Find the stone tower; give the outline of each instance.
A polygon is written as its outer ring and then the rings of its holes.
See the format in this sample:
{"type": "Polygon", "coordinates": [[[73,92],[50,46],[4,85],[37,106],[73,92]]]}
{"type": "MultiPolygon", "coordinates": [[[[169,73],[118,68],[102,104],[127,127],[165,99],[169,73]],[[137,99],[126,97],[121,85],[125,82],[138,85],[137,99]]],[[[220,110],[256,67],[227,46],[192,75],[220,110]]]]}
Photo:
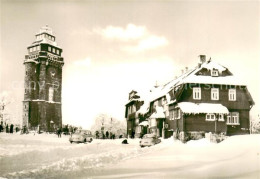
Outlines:
{"type": "Polygon", "coordinates": [[[39,33],[36,34],[36,39],[31,45],[27,47],[28,51],[28,55],[25,55],[24,65],[25,67],[25,87],[24,91],[23,112],[23,127],[24,125],[31,129],[36,130],[39,126],[42,131],[48,131],[50,132],[55,130],[55,128],[62,126],[61,98],[62,84],[62,68],[64,64],[63,56],[61,58],[62,49],[57,45],[55,36],[54,36],[51,28],[46,25],[40,29],[39,33]]]}

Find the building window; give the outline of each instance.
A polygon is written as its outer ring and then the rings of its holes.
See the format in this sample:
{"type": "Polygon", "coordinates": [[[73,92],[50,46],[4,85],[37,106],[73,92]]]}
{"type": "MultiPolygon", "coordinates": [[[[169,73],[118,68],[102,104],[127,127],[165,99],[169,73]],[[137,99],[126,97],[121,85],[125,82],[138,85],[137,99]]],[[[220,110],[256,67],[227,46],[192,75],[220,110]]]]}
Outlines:
{"type": "Polygon", "coordinates": [[[239,113],[237,112],[233,112],[229,113],[229,115],[227,117],[227,125],[239,125],[240,124],[239,121],[239,113]]]}
{"type": "Polygon", "coordinates": [[[196,87],[194,88],[193,89],[193,99],[200,100],[201,98],[201,88],[200,87],[196,87]]]}
{"type": "Polygon", "coordinates": [[[25,89],[25,94],[27,94],[27,89],[25,89]]]}
{"type": "Polygon", "coordinates": [[[59,55],[60,54],[59,49],[56,49],[56,53],[59,55]]]}
{"type": "Polygon", "coordinates": [[[214,114],[208,113],[210,114],[206,114],[206,121],[215,121],[215,114],[214,114]]]}
{"type": "Polygon", "coordinates": [[[236,101],[236,89],[229,89],[229,101],[236,101]]]}
{"type": "Polygon", "coordinates": [[[28,72],[26,70],[26,75],[28,75],[28,72]]]}
{"type": "Polygon", "coordinates": [[[174,112],[174,119],[180,119],[180,115],[181,117],[180,113],[180,109],[178,108],[179,109],[175,109],[174,112]]]}
{"type": "Polygon", "coordinates": [[[219,100],[219,89],[217,88],[211,88],[211,100],[219,100]]]}
{"type": "Polygon", "coordinates": [[[53,87],[50,87],[49,90],[49,101],[53,101],[53,97],[54,91],[53,87]]]}
{"type": "Polygon", "coordinates": [[[56,49],[54,48],[52,48],[52,52],[55,53],[56,51],[56,49]]]}
{"type": "Polygon", "coordinates": [[[51,47],[49,45],[48,50],[50,53],[51,51],[51,47]]]}
{"type": "Polygon", "coordinates": [[[38,52],[40,50],[40,46],[38,46],[36,48],[38,52]]]}
{"type": "Polygon", "coordinates": [[[26,106],[25,104],[25,108],[26,110],[26,106]]]}
{"type": "Polygon", "coordinates": [[[224,114],[219,114],[218,119],[218,121],[224,121],[224,114]]]}
{"type": "Polygon", "coordinates": [[[174,111],[172,110],[170,111],[169,112],[169,120],[174,120],[174,111]]]}
{"type": "Polygon", "coordinates": [[[214,69],[212,69],[211,72],[211,76],[219,76],[218,70],[214,69]]]}

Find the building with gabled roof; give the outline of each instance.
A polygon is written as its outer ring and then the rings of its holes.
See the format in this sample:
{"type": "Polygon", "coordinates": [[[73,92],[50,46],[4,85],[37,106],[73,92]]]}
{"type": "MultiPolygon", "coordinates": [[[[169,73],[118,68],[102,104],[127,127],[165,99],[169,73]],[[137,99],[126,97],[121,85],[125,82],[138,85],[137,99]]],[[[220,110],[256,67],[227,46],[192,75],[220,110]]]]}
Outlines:
{"type": "Polygon", "coordinates": [[[183,141],[191,139],[197,139],[203,137],[208,133],[225,136],[227,135],[248,134],[250,129],[249,114],[250,110],[254,104],[254,102],[245,84],[241,83],[227,68],[215,62],[210,59],[206,61],[206,55],[200,55],[200,61],[194,69],[183,71],[182,75],[164,85],[153,88],[148,95],[149,97],[145,99],[140,95],[136,97],[134,103],[128,102],[126,105],[126,111],[125,115],[127,122],[127,126],[128,134],[135,135],[135,137],[141,137],[144,133],[143,129],[149,133],[153,133],[158,136],[167,138],[173,135],[183,141]],[[138,125],[144,121],[147,121],[146,126],[138,125]],[[129,111],[130,108],[135,110],[129,111]]]}

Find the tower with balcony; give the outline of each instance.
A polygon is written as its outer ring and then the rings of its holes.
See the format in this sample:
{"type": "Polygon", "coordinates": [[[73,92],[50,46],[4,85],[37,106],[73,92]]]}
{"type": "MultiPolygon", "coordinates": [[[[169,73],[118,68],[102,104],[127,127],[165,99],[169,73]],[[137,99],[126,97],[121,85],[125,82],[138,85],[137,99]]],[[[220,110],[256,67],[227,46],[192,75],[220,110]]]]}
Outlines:
{"type": "Polygon", "coordinates": [[[25,69],[24,93],[23,108],[23,126],[26,126],[30,129],[34,129],[34,130],[39,128],[44,131],[54,131],[54,128],[61,127],[62,123],[61,101],[62,83],[62,68],[64,64],[64,60],[62,56],[62,49],[57,45],[55,37],[51,28],[46,25],[40,29],[39,33],[35,34],[35,41],[31,45],[27,47],[28,53],[25,57],[24,63],[25,69]]]}

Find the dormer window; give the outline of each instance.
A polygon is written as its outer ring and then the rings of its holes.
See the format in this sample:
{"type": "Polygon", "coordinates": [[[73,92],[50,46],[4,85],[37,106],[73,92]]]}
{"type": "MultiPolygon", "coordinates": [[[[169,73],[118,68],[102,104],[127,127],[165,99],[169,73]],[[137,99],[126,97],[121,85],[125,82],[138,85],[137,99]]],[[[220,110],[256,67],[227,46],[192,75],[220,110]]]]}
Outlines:
{"type": "Polygon", "coordinates": [[[211,72],[211,76],[219,76],[218,70],[214,69],[212,69],[211,72]]]}

